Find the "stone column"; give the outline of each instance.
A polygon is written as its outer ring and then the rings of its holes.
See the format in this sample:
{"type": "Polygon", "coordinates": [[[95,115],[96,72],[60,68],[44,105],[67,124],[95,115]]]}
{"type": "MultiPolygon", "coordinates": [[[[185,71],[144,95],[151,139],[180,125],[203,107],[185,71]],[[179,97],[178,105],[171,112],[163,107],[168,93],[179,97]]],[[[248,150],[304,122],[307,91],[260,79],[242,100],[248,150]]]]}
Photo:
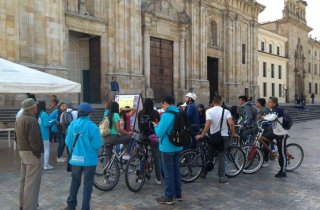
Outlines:
{"type": "Polygon", "coordinates": [[[147,17],[145,17],[145,23],[143,32],[144,46],[143,58],[145,81],[146,93],[146,97],[150,97],[153,98],[153,92],[151,88],[150,87],[150,27],[151,27],[147,17]]]}
{"type": "Polygon", "coordinates": [[[180,77],[179,75],[180,83],[180,89],[185,89],[185,62],[186,64],[185,57],[185,37],[186,35],[185,28],[183,28],[181,29],[180,44],[180,77]]]}

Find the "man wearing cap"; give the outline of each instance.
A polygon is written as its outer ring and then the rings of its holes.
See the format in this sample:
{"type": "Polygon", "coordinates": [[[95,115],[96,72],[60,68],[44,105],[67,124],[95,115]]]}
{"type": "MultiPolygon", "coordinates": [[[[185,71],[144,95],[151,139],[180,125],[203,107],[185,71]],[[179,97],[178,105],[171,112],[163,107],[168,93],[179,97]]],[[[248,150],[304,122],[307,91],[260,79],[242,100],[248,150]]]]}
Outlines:
{"type": "Polygon", "coordinates": [[[100,134],[99,129],[96,124],[91,121],[88,116],[92,112],[92,108],[90,104],[84,102],[79,105],[78,110],[78,119],[74,121],[69,125],[67,134],[66,139],[66,143],[70,156],[69,164],[71,164],[72,176],[72,180],[70,188],[70,192],[69,196],[67,200],[67,206],[64,210],[75,210],[77,203],[77,195],[81,182],[82,173],[84,176],[84,184],[83,191],[82,210],[90,210],[90,202],[95,171],[98,160],[98,152],[102,145],[102,142],[100,134]]]}
{"type": "Polygon", "coordinates": [[[20,192],[19,196],[20,200],[20,209],[27,210],[35,210],[37,207],[38,200],[40,188],[41,176],[42,169],[41,160],[41,155],[43,152],[43,143],[40,131],[39,125],[35,117],[37,110],[36,101],[31,98],[23,100],[22,105],[23,111],[21,116],[17,119],[15,125],[16,139],[21,160],[21,168],[20,173],[21,177],[20,184],[20,192]]]}
{"type": "Polygon", "coordinates": [[[198,111],[197,106],[195,103],[196,98],[196,94],[194,93],[187,93],[185,96],[185,102],[187,106],[186,105],[185,111],[189,120],[191,124],[191,128],[193,132],[194,135],[193,135],[191,148],[195,148],[196,146],[195,134],[196,136],[200,130],[200,122],[199,115],[198,111]]]}

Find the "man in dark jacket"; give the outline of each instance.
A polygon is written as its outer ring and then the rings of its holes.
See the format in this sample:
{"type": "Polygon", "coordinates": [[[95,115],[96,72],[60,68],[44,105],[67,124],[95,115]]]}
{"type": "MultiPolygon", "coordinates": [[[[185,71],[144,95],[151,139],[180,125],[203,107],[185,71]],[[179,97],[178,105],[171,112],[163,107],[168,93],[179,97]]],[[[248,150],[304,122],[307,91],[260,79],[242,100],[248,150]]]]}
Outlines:
{"type": "Polygon", "coordinates": [[[35,116],[37,112],[37,108],[35,100],[30,97],[22,102],[23,113],[17,120],[15,124],[16,139],[21,160],[21,165],[20,196],[20,209],[27,210],[35,210],[37,207],[38,200],[40,188],[42,167],[41,164],[41,155],[43,152],[43,142],[41,137],[40,128],[35,116]]]}

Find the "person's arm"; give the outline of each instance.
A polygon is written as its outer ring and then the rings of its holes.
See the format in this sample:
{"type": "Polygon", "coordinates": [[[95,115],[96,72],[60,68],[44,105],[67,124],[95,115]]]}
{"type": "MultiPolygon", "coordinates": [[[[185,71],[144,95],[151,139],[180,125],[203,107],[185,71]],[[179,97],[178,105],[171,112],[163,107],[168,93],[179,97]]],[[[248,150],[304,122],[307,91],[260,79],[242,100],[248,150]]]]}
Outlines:
{"type": "Polygon", "coordinates": [[[92,147],[98,152],[100,149],[102,145],[102,141],[99,129],[95,124],[92,124],[92,129],[89,130],[92,132],[92,137],[91,137],[93,141],[91,141],[92,147]]]}
{"type": "Polygon", "coordinates": [[[263,117],[263,119],[268,121],[272,121],[276,120],[278,116],[277,115],[276,113],[271,113],[263,117]]]}
{"type": "Polygon", "coordinates": [[[38,123],[36,119],[32,120],[33,121],[28,122],[29,131],[28,140],[30,144],[31,150],[32,148],[32,152],[37,158],[41,158],[41,154],[43,150],[42,145],[42,138],[40,133],[40,129],[38,123]]]}
{"type": "Polygon", "coordinates": [[[119,119],[116,123],[115,121],[116,125],[116,127],[119,134],[126,135],[130,135],[133,133],[131,132],[127,132],[126,130],[122,129],[121,130],[120,121],[119,119]]]}
{"type": "Polygon", "coordinates": [[[120,92],[119,86],[117,81],[116,83],[117,91],[120,92]]]}
{"type": "Polygon", "coordinates": [[[195,138],[197,139],[195,140],[198,140],[204,137],[205,135],[209,130],[212,123],[213,122],[209,119],[207,120],[206,121],[205,126],[203,130],[199,136],[198,134],[195,138]]]}
{"type": "Polygon", "coordinates": [[[49,118],[47,113],[42,113],[40,117],[44,127],[49,128],[51,125],[50,121],[49,123],[49,118]]]}
{"type": "Polygon", "coordinates": [[[175,115],[171,113],[165,113],[167,112],[163,113],[160,121],[156,127],[155,126],[155,131],[157,136],[162,139],[164,136],[168,135],[168,132],[169,126],[173,124],[174,123],[174,119],[175,115]]]}
{"type": "Polygon", "coordinates": [[[231,118],[227,118],[227,122],[229,126],[231,133],[231,137],[235,137],[236,136],[235,129],[234,121],[232,120],[232,116],[231,118]]]}

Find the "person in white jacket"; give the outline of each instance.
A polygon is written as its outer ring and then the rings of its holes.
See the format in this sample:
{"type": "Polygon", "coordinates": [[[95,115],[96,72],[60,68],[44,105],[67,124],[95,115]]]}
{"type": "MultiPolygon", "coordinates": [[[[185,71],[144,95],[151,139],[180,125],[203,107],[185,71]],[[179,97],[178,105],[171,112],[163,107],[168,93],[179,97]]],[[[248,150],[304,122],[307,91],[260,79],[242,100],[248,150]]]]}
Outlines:
{"type": "Polygon", "coordinates": [[[266,115],[267,116],[261,117],[265,120],[273,122],[272,123],[272,130],[268,130],[262,134],[262,140],[268,140],[270,141],[276,138],[279,155],[279,159],[278,159],[281,170],[280,168],[280,171],[274,176],[278,178],[282,177],[286,177],[286,170],[285,172],[287,160],[285,149],[286,147],[286,142],[288,131],[289,130],[285,130],[282,126],[283,120],[283,111],[278,105],[278,98],[276,97],[269,97],[268,104],[268,106],[270,110],[270,114],[266,115]]]}

